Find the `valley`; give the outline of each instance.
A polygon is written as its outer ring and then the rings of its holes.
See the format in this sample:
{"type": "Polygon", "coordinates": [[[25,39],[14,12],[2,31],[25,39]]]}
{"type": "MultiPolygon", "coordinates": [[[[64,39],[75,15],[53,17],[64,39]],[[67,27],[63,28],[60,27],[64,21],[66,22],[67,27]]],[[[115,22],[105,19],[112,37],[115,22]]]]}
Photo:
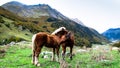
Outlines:
{"type": "Polygon", "coordinates": [[[120,37],[120,29],[118,28],[114,29],[110,29],[101,34],[97,31],[94,29],[90,27],[88,27],[82,22],[78,19],[77,18],[73,19],[71,19],[67,17],[54,8],[47,4],[46,4],[26,5],[16,1],[10,1],[12,2],[8,2],[0,6],[0,68],[36,68],[36,66],[31,64],[32,56],[32,43],[31,45],[32,40],[31,40],[33,35],[39,32],[46,32],[47,34],[51,34],[52,32],[60,27],[64,27],[69,31],[71,31],[74,35],[75,43],[73,49],[73,60],[70,60],[69,57],[69,48],[67,48],[67,50],[65,60],[66,61],[62,60],[62,54],[61,56],[62,50],[61,46],[60,48],[60,60],[59,62],[55,61],[51,61],[52,51],[52,49],[44,47],[43,48],[41,53],[39,57],[40,67],[38,68],[120,68],[120,41],[119,43],[120,37]],[[111,41],[116,41],[116,39],[118,43],[111,43],[111,41]]]}

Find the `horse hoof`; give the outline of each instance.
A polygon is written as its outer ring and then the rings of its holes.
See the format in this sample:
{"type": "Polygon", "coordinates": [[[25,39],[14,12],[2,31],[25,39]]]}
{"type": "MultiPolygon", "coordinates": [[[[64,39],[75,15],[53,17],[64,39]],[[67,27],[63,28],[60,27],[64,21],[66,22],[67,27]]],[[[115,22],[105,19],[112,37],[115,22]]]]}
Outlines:
{"type": "Polygon", "coordinates": [[[37,63],[36,66],[40,66],[40,63],[37,63]]]}
{"type": "Polygon", "coordinates": [[[40,66],[39,62],[37,65],[38,66],[40,66]]]}

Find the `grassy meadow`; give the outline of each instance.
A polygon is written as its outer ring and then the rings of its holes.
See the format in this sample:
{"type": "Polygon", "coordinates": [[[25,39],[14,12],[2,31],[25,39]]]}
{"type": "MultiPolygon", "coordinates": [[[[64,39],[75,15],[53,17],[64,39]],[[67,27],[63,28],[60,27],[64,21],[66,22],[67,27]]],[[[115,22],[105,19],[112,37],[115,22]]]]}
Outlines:
{"type": "MultiPolygon", "coordinates": [[[[42,56],[40,53],[39,60],[39,61],[41,65],[40,67],[36,67],[36,66],[31,64],[32,51],[31,50],[31,43],[29,42],[21,42],[17,43],[13,45],[8,45],[0,46],[0,68],[119,68],[120,66],[120,53],[117,51],[111,51],[109,50],[109,46],[100,46],[100,48],[98,49],[94,49],[81,52],[79,52],[77,51],[81,48],[77,47],[74,47],[73,52],[74,53],[73,60],[70,60],[66,55],[66,61],[60,60],[60,62],[52,61],[51,61],[50,57],[46,58],[47,59],[42,58],[42,56]]],[[[44,47],[42,50],[43,51],[49,51],[51,50],[44,47]]],[[[61,48],[60,51],[61,53],[61,48]]],[[[67,51],[69,50],[68,48],[67,51]]]]}

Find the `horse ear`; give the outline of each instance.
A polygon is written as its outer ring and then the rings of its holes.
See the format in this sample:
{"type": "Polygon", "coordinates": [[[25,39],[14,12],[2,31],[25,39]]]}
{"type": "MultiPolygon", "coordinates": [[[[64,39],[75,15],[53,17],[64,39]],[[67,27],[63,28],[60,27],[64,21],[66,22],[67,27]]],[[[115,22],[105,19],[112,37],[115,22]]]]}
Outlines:
{"type": "Polygon", "coordinates": [[[67,35],[65,36],[69,39],[70,38],[71,32],[72,31],[68,31],[67,35]]]}

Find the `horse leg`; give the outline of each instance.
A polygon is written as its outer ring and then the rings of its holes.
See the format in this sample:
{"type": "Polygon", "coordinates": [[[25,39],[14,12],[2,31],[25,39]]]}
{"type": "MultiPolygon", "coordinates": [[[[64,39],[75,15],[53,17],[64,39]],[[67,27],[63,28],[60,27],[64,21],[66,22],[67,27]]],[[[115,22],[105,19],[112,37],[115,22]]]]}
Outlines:
{"type": "Polygon", "coordinates": [[[72,51],[73,47],[70,47],[70,58],[72,61],[72,51]]]}
{"type": "Polygon", "coordinates": [[[53,48],[52,60],[53,61],[55,61],[55,48],[53,48]]]}
{"type": "Polygon", "coordinates": [[[32,64],[34,64],[35,60],[35,50],[33,50],[32,57],[32,64]]]}
{"type": "Polygon", "coordinates": [[[56,47],[57,56],[57,60],[59,63],[59,49],[61,47],[58,47],[57,49],[56,47]]]}
{"type": "Polygon", "coordinates": [[[64,61],[65,59],[65,58],[66,46],[62,46],[62,57],[64,61]]]}
{"type": "Polygon", "coordinates": [[[41,52],[41,47],[38,47],[35,52],[35,64],[36,66],[40,66],[39,62],[38,61],[40,60],[38,60],[40,52],[41,52]]]}

